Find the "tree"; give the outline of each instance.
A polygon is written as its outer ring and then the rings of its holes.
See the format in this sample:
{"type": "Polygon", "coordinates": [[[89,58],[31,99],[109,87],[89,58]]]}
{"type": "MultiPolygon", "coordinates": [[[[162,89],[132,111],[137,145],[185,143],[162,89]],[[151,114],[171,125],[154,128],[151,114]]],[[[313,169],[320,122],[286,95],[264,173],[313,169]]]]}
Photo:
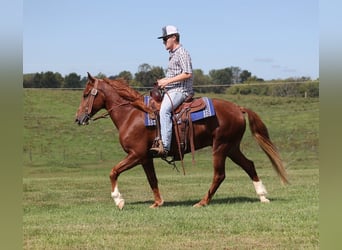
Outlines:
{"type": "Polygon", "coordinates": [[[42,83],[42,78],[43,72],[41,73],[37,73],[33,76],[32,85],[33,87],[37,88],[41,88],[43,87],[41,81],[42,83]]]}
{"type": "Polygon", "coordinates": [[[248,80],[251,76],[252,75],[251,72],[247,71],[248,70],[243,70],[240,75],[240,80],[242,83],[248,80]]]}
{"type": "Polygon", "coordinates": [[[64,77],[58,72],[53,73],[55,74],[55,76],[56,80],[60,83],[58,83],[58,87],[62,87],[64,84],[64,77]]]}
{"type": "Polygon", "coordinates": [[[26,88],[31,88],[35,87],[33,82],[34,76],[36,74],[24,74],[23,79],[23,87],[26,88]]]}
{"type": "MultiPolygon", "coordinates": [[[[210,83],[210,78],[207,74],[206,76],[201,69],[196,69],[194,70],[193,71],[193,86],[194,88],[199,85],[209,85],[210,83]]],[[[209,89],[207,88],[198,88],[197,87],[196,92],[203,93],[208,92],[209,89]]]]}
{"type": "Polygon", "coordinates": [[[160,79],[165,77],[164,71],[162,67],[152,67],[148,64],[145,63],[139,66],[139,73],[138,71],[135,75],[135,81],[141,84],[142,86],[149,87],[153,86],[153,85],[157,79],[160,79]]]}
{"type": "Polygon", "coordinates": [[[101,79],[106,78],[106,75],[104,73],[100,72],[94,77],[97,78],[101,79]]]}
{"type": "Polygon", "coordinates": [[[159,67],[153,66],[150,72],[152,80],[151,78],[151,84],[155,83],[157,79],[160,79],[165,77],[165,75],[164,71],[162,67],[159,67]]]}
{"type": "Polygon", "coordinates": [[[83,76],[81,80],[80,81],[81,86],[84,87],[86,84],[88,80],[88,77],[87,76],[83,76]]]}
{"type": "Polygon", "coordinates": [[[70,73],[70,74],[65,76],[64,81],[64,87],[67,88],[79,88],[84,87],[81,84],[81,76],[76,74],[77,73],[70,73]]]}
{"type": "MultiPolygon", "coordinates": [[[[212,86],[205,88],[197,88],[195,91],[204,93],[209,92],[222,93],[226,88],[224,87],[235,83],[255,81],[263,82],[264,80],[252,75],[249,71],[245,70],[241,71],[239,67],[232,66],[221,69],[212,69],[207,76],[201,69],[193,69],[194,87],[201,85],[226,85],[224,86],[212,86]]],[[[63,77],[60,73],[48,71],[38,73],[24,74],[23,79],[23,88],[58,88],[62,87],[71,88],[80,88],[84,87],[87,81],[87,77],[82,77],[73,72],[63,77]]],[[[162,67],[156,66],[152,66],[146,63],[142,63],[138,68],[138,72],[134,74],[134,78],[131,72],[125,70],[120,72],[118,75],[113,75],[109,77],[110,79],[123,78],[131,85],[137,87],[152,87],[156,80],[165,77],[165,71],[162,67]]],[[[291,78],[285,79],[288,81],[307,81],[311,80],[310,77],[306,77],[291,78]]],[[[106,77],[105,73],[99,72],[95,77],[102,79],[106,77]]]]}
{"type": "Polygon", "coordinates": [[[241,82],[240,76],[241,72],[241,69],[238,67],[232,67],[234,66],[230,67],[232,74],[231,80],[232,84],[235,84],[241,82]]]}
{"type": "Polygon", "coordinates": [[[48,72],[43,73],[42,78],[41,76],[40,84],[42,88],[58,88],[62,86],[63,84],[63,78],[60,73],[54,73],[50,71],[46,71],[48,72]]]}
{"type": "Polygon", "coordinates": [[[264,79],[260,78],[259,78],[256,76],[253,75],[249,77],[245,82],[264,82],[264,79]]]}
{"type": "Polygon", "coordinates": [[[129,83],[132,81],[133,77],[131,73],[132,72],[127,71],[123,71],[119,73],[118,76],[119,78],[123,78],[124,79],[129,83]]]}
{"type": "Polygon", "coordinates": [[[213,83],[219,85],[230,85],[232,82],[232,78],[233,74],[231,68],[223,68],[225,69],[214,70],[210,70],[209,72],[209,76],[210,76],[213,83]]]}
{"type": "Polygon", "coordinates": [[[151,70],[151,66],[149,64],[145,63],[144,63],[140,65],[139,64],[138,71],[139,72],[145,72],[145,73],[151,70]]]}
{"type": "Polygon", "coordinates": [[[142,64],[138,67],[138,71],[139,72],[135,73],[135,81],[139,83],[143,86],[147,86],[149,81],[148,77],[149,79],[148,73],[151,69],[151,66],[149,64],[145,63],[143,64],[142,64]]]}

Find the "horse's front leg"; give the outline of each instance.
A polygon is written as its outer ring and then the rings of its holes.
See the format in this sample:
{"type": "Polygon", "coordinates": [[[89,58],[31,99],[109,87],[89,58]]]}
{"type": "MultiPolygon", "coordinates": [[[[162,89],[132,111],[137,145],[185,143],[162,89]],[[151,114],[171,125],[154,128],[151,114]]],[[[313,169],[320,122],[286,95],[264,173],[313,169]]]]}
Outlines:
{"type": "Polygon", "coordinates": [[[144,161],[142,165],[144,170],[150,186],[153,192],[154,196],[154,203],[149,207],[152,208],[156,208],[163,205],[164,201],[161,196],[159,190],[158,185],[158,181],[156,175],[154,166],[153,159],[149,158],[144,161]]]}
{"type": "Polygon", "coordinates": [[[119,191],[118,186],[118,182],[117,180],[119,175],[123,172],[135,166],[139,163],[139,159],[133,154],[129,154],[121,161],[115,166],[113,168],[110,173],[110,178],[112,187],[111,188],[111,196],[113,199],[116,205],[119,209],[123,209],[125,201],[124,201],[123,197],[119,191]]]}

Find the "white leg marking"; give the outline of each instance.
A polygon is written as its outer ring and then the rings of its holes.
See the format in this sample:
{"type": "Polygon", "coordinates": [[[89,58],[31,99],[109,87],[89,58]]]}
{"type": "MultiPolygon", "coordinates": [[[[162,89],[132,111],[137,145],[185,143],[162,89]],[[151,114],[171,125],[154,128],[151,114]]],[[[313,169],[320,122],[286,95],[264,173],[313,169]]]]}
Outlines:
{"type": "Polygon", "coordinates": [[[115,186],[114,190],[115,191],[111,193],[111,197],[112,197],[115,203],[119,208],[120,209],[122,209],[124,206],[124,199],[122,197],[121,192],[120,194],[119,190],[117,186],[115,186]]]}
{"type": "Polygon", "coordinates": [[[265,187],[262,183],[261,180],[257,182],[253,181],[253,184],[257,194],[258,194],[261,202],[266,203],[270,202],[271,201],[266,198],[267,191],[265,187]]]}

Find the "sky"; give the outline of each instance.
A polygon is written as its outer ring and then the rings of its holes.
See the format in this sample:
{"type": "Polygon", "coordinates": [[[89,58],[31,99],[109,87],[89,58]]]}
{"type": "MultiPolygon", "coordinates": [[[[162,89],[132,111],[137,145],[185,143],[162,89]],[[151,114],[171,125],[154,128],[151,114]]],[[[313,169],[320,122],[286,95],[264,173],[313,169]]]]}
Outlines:
{"type": "Polygon", "coordinates": [[[314,79],[319,78],[319,0],[289,0],[285,1],[263,0],[247,0],[233,1],[229,0],[197,1],[174,0],[170,1],[151,0],[139,1],[127,0],[123,1],[105,0],[94,1],[82,0],[32,0],[23,2],[23,74],[50,71],[66,75],[74,72],[82,76],[89,72],[94,75],[102,73],[108,76],[116,75],[125,70],[130,71],[134,76],[141,64],[146,63],[152,66],[167,67],[168,53],[161,40],[156,38],[161,35],[163,26],[171,24],[177,27],[181,36],[181,44],[191,54],[193,69],[201,69],[207,75],[211,69],[222,69],[228,67],[238,67],[266,80],[305,76],[314,79]]]}

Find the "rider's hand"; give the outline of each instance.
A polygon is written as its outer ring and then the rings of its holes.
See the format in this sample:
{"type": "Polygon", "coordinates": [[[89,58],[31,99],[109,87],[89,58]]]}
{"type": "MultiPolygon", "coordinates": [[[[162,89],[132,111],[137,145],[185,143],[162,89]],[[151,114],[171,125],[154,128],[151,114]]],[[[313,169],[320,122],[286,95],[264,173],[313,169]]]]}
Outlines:
{"type": "Polygon", "coordinates": [[[165,78],[157,80],[158,85],[161,89],[165,88],[165,86],[169,83],[167,78],[165,78]]]}

